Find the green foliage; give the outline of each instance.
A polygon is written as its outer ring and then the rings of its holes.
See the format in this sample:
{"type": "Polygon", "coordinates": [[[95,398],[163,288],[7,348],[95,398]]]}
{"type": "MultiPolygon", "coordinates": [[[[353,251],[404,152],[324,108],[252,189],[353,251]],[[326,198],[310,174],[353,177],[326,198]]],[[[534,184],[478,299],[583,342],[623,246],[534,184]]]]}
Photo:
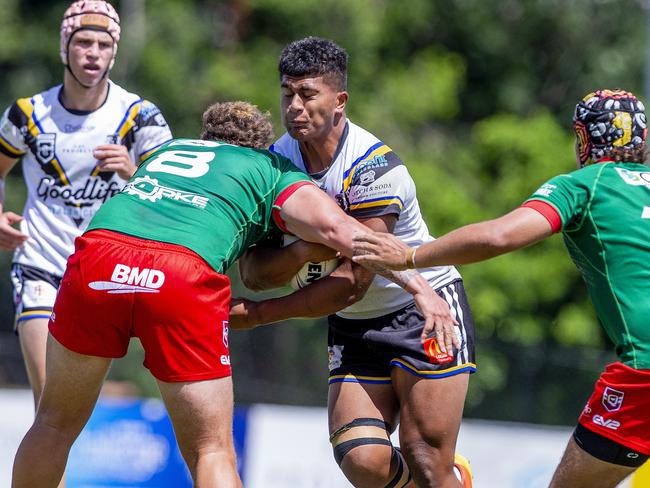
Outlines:
{"type": "MultiPolygon", "coordinates": [[[[177,136],[194,137],[199,133],[201,113],[212,102],[244,98],[271,112],[280,136],[278,58],[286,42],[310,35],[333,38],[347,49],[349,56],[349,117],[384,140],[406,163],[417,184],[421,209],[433,235],[440,235],[460,225],[499,216],[516,207],[549,177],[574,169],[573,142],[569,125],[576,99],[597,87],[620,87],[636,91],[642,86],[645,11],[634,1],[552,0],[352,0],[243,0],[124,0],[115,2],[123,16],[124,33],[112,79],[159,105],[177,136]]],[[[596,321],[581,280],[557,236],[527,249],[461,269],[477,326],[480,372],[472,379],[466,413],[483,417],[572,423],[577,412],[548,407],[562,402],[579,406],[598,369],[609,358],[593,351],[609,345],[596,321]],[[534,394],[538,409],[524,407],[534,394]]],[[[232,334],[233,359],[237,395],[241,400],[323,404],[326,390],[326,329],[322,320],[232,334]]],[[[61,81],[63,69],[58,57],[58,27],[67,2],[0,0],[0,106],[5,107],[19,96],[28,96],[61,81]]],[[[156,391],[139,364],[138,346],[114,368],[113,377],[135,379],[147,395],[156,391]]],[[[3,253],[4,280],[0,280],[0,311],[7,334],[11,323],[11,304],[7,274],[11,255],[3,253]]],[[[25,195],[17,168],[8,178],[8,208],[19,212],[25,195]]]]}

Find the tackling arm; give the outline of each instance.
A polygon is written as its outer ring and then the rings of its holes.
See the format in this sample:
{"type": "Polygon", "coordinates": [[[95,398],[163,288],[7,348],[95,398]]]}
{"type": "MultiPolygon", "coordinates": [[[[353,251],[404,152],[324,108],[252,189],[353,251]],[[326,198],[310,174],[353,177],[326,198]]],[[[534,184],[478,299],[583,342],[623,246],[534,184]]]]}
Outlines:
{"type": "MultiPolygon", "coordinates": [[[[373,280],[374,276],[373,272],[344,258],[339,266],[330,275],[288,295],[258,302],[257,306],[258,323],[271,323],[296,317],[319,317],[329,315],[345,308],[360,300],[365,294],[373,280]]],[[[251,268],[255,265],[255,261],[260,261],[259,265],[265,268],[289,266],[294,273],[290,274],[283,270],[276,272],[276,276],[287,275],[285,282],[289,280],[298,270],[296,265],[286,262],[293,253],[287,252],[293,245],[279,250],[262,248],[259,256],[250,256],[245,268],[251,268]],[[281,262],[269,262],[275,257],[280,257],[281,262]],[[265,258],[267,262],[261,262],[265,258]]],[[[368,219],[363,223],[374,231],[383,232],[391,232],[396,219],[393,215],[379,218],[368,219]]],[[[254,274],[259,275],[261,270],[255,269],[254,274]]],[[[298,241],[314,246],[315,244],[298,241]]],[[[269,269],[268,274],[274,273],[269,269]]]]}
{"type": "Polygon", "coordinates": [[[545,217],[535,210],[525,207],[520,207],[499,218],[468,225],[450,232],[432,242],[425,243],[416,249],[410,249],[393,236],[375,234],[355,235],[355,254],[354,261],[374,269],[387,267],[391,269],[404,269],[408,268],[471,263],[481,261],[530,245],[553,234],[551,225],[545,217]]]}

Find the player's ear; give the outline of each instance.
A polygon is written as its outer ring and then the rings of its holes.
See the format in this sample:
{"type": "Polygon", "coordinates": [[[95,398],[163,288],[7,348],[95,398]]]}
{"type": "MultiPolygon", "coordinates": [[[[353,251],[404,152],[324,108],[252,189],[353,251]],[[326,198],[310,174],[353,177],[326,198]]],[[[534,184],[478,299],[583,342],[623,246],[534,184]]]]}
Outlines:
{"type": "Polygon", "coordinates": [[[335,111],[338,113],[342,113],[345,110],[349,96],[348,92],[346,91],[342,91],[337,93],[336,102],[336,107],[335,111]]]}

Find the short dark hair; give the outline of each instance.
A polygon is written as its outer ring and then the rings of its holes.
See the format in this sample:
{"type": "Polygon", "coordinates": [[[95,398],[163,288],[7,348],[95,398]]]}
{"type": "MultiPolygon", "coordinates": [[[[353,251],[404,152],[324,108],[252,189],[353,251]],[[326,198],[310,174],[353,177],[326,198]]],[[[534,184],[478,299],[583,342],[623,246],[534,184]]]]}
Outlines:
{"type": "Polygon", "coordinates": [[[269,112],[263,113],[256,106],[244,101],[214,103],[204,112],[203,117],[202,131],[200,136],[201,140],[215,140],[250,148],[262,149],[266,148],[273,137],[273,131],[269,112]]]}
{"type": "Polygon", "coordinates": [[[338,90],[341,91],[347,89],[347,67],[348,55],[346,51],[331,40],[317,37],[309,37],[289,43],[281,53],[278,66],[280,77],[285,75],[291,77],[322,76],[338,90]]]}

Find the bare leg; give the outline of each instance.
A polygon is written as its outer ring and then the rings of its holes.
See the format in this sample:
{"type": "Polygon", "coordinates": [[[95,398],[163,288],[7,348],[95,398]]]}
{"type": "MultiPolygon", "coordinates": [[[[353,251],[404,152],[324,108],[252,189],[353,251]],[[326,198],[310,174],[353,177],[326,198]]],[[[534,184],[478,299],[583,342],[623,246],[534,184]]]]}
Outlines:
{"type": "MultiPolygon", "coordinates": [[[[397,419],[398,405],[391,385],[376,385],[345,382],[332,384],[329,389],[328,405],[330,434],[356,419],[363,418],[369,418],[382,420],[394,427],[397,419]]],[[[356,446],[346,454],[341,463],[341,469],[350,482],[357,488],[375,488],[379,486],[386,486],[393,478],[397,471],[397,463],[392,461],[393,451],[390,446],[378,444],[356,446]]],[[[382,435],[381,429],[373,428],[375,432],[369,430],[367,436],[378,437],[382,435]]]]}
{"type": "MultiPolygon", "coordinates": [[[[26,369],[34,400],[34,408],[36,411],[44,387],[46,371],[46,352],[48,333],[48,319],[40,318],[22,321],[19,325],[19,340],[26,369]]],[[[65,485],[65,479],[63,476],[58,488],[63,488],[65,485]]]]}
{"type": "Polygon", "coordinates": [[[399,368],[393,368],[393,383],[401,404],[400,415],[400,445],[416,485],[421,488],[433,487],[448,488],[457,488],[461,486],[453,472],[455,447],[462,417],[463,407],[468,385],[469,374],[462,374],[440,379],[420,379],[399,368]]]}
{"type": "Polygon", "coordinates": [[[569,441],[565,452],[555,472],[549,487],[554,488],[614,488],[626,477],[632,473],[637,468],[622,466],[602,461],[592,456],[579,447],[572,437],[569,441]]]}
{"type": "Polygon", "coordinates": [[[242,484],[238,474],[232,436],[233,404],[233,390],[231,377],[210,380],[178,383],[157,382],[173,424],[180,450],[190,470],[196,488],[241,488],[242,484]]]}
{"type": "Polygon", "coordinates": [[[85,425],[95,405],[104,378],[111,363],[110,359],[83,355],[72,352],[60,344],[50,335],[47,342],[46,380],[34,423],[24,438],[20,445],[14,462],[12,488],[45,488],[56,487],[62,478],[71,446],[85,425]]]}
{"type": "Polygon", "coordinates": [[[23,357],[28,377],[32,390],[34,398],[34,406],[36,411],[45,381],[46,365],[46,348],[48,333],[48,320],[43,318],[20,321],[19,328],[19,339],[23,357]]]}

